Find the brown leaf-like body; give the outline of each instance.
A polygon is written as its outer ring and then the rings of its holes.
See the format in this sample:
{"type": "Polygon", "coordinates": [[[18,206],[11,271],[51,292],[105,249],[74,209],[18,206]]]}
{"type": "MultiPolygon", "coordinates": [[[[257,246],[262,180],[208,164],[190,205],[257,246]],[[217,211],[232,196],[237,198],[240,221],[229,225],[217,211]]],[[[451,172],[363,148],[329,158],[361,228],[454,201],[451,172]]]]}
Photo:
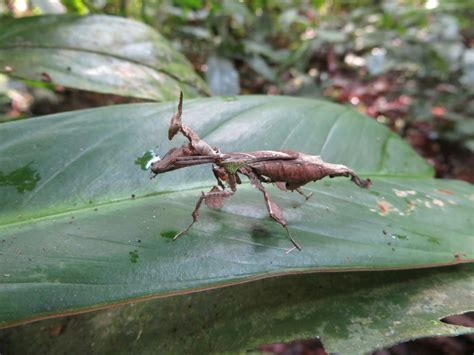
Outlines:
{"type": "Polygon", "coordinates": [[[274,182],[286,182],[291,184],[300,186],[312,181],[318,180],[328,175],[328,169],[322,161],[316,161],[316,159],[309,160],[304,158],[300,153],[297,159],[291,160],[285,160],[265,161],[252,164],[250,165],[258,175],[262,175],[268,177],[274,182]]]}
{"type": "MultiPolygon", "coordinates": [[[[354,171],[343,165],[327,163],[318,156],[309,155],[297,152],[289,151],[276,152],[270,151],[258,151],[246,153],[248,155],[254,157],[255,160],[263,160],[252,162],[248,164],[257,175],[267,179],[263,182],[285,183],[286,189],[293,190],[310,182],[319,180],[327,176],[331,177],[340,176],[350,176],[355,183],[360,186],[366,187],[370,184],[370,180],[362,180],[356,175],[354,171]],[[278,159],[279,154],[290,158],[278,159]],[[266,156],[269,160],[264,160],[266,156]]],[[[228,154],[233,156],[233,153],[228,154]]]]}
{"type": "Polygon", "coordinates": [[[227,198],[231,197],[236,191],[237,185],[240,181],[239,174],[247,176],[255,187],[263,193],[264,199],[269,215],[286,230],[288,238],[293,244],[296,249],[301,250],[300,246],[291,236],[282,212],[278,205],[272,201],[262,183],[275,183],[281,190],[295,190],[307,199],[312,195],[306,195],[298,188],[310,182],[319,180],[327,176],[331,177],[342,176],[350,177],[353,182],[361,187],[368,187],[371,183],[369,179],[363,180],[351,169],[343,165],[327,163],[322,160],[320,156],[310,155],[292,151],[263,151],[222,153],[205,142],[190,128],[181,122],[183,97],[181,92],[177,113],[171,119],[168,135],[170,140],[179,132],[188,139],[189,143],[177,148],[172,149],[160,160],[154,161],[151,165],[151,170],[155,175],[182,168],[196,165],[212,163],[214,175],[218,185],[213,187],[207,194],[203,192],[197,202],[192,214],[193,220],[189,226],[177,234],[174,239],[187,232],[199,218],[199,210],[203,201],[210,208],[221,208],[227,198]],[[226,184],[231,189],[226,191],[226,184]]]}

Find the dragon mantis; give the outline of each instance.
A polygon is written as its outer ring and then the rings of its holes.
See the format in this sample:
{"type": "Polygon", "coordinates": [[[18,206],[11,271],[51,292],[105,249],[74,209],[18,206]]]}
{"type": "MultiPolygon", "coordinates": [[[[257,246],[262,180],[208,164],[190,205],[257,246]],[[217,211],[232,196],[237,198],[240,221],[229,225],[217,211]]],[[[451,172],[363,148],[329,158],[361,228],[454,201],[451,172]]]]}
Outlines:
{"type": "Polygon", "coordinates": [[[353,182],[360,187],[367,188],[371,183],[370,179],[363,180],[351,169],[343,165],[327,163],[322,160],[320,156],[287,150],[277,151],[261,151],[224,153],[204,141],[189,127],[182,122],[183,96],[181,91],[177,113],[172,116],[168,132],[168,137],[171,141],[179,132],[190,142],[177,148],[170,149],[162,159],[157,157],[148,163],[153,176],[175,170],[201,164],[212,164],[212,170],[218,183],[207,193],[203,192],[197,201],[192,214],[192,222],[184,229],[175,235],[174,240],[186,233],[199,219],[199,211],[203,201],[210,208],[217,209],[223,207],[225,200],[234,195],[241,180],[240,174],[246,176],[250,181],[262,194],[270,217],[286,230],[287,236],[293,245],[289,252],[295,249],[301,250],[301,246],[293,238],[280,208],[270,197],[263,184],[271,183],[286,191],[296,191],[308,200],[312,195],[306,195],[300,188],[309,182],[316,181],[328,176],[332,178],[339,176],[350,177],[353,182]]]}

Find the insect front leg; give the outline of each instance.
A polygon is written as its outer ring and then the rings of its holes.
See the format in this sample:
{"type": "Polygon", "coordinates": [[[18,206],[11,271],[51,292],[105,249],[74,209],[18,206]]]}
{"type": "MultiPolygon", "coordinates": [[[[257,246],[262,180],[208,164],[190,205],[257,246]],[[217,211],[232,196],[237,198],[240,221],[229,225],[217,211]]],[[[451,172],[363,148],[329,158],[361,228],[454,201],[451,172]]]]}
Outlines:
{"type": "Polygon", "coordinates": [[[225,188],[223,181],[227,180],[227,174],[224,168],[213,165],[213,166],[212,170],[215,177],[219,186],[224,190],[225,188]]]}
{"type": "Polygon", "coordinates": [[[256,174],[250,169],[241,169],[242,173],[246,175],[257,189],[263,193],[266,206],[270,216],[286,230],[288,239],[291,241],[294,247],[287,251],[287,254],[295,249],[302,250],[301,246],[294,240],[290,233],[282,212],[278,205],[272,201],[268,193],[262,184],[260,180],[256,174]]]}
{"type": "Polygon", "coordinates": [[[214,186],[209,192],[205,193],[203,192],[197,201],[194,209],[192,215],[193,220],[189,226],[174,236],[172,240],[175,240],[187,232],[198,220],[200,215],[199,210],[203,202],[203,200],[207,207],[215,209],[220,208],[224,205],[225,199],[231,197],[235,193],[236,189],[234,188],[229,191],[225,191],[221,190],[218,186],[214,186]]]}

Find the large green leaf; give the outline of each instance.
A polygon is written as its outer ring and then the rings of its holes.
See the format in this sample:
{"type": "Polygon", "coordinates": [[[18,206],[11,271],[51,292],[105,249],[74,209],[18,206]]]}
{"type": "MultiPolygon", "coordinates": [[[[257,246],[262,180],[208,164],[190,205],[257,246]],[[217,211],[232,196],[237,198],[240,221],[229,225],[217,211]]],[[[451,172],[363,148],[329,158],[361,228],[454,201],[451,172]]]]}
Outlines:
{"type": "Polygon", "coordinates": [[[316,195],[304,204],[300,196],[270,188],[270,193],[282,208],[295,238],[303,245],[303,251],[285,254],[289,244],[283,229],[268,218],[260,193],[247,185],[240,187],[236,196],[220,211],[203,209],[200,222],[180,240],[173,242],[168,237],[191,222],[190,214],[201,187],[208,189],[214,182],[209,167],[202,166],[165,174],[151,181],[141,168],[143,152],[159,143],[162,152],[179,143],[166,141],[167,126],[174,107],[169,104],[147,104],[120,106],[69,113],[0,125],[0,271],[0,324],[10,324],[18,321],[146,297],[190,291],[274,275],[307,271],[406,268],[449,264],[472,261],[474,254],[472,241],[474,188],[463,182],[432,180],[432,170],[402,140],[382,126],[355,112],[327,102],[283,97],[242,97],[227,100],[219,98],[185,101],[184,120],[207,140],[224,151],[289,148],[322,155],[328,161],[346,164],[371,177],[374,183],[370,190],[359,188],[346,179],[325,180],[308,186],[316,195]]]}
{"type": "Polygon", "coordinates": [[[194,71],[190,63],[180,53],[173,49],[168,41],[151,28],[141,23],[119,17],[101,16],[50,15],[17,19],[0,19],[0,71],[20,78],[38,81],[45,80],[68,87],[92,91],[157,100],[168,100],[174,98],[181,88],[189,97],[208,93],[207,86],[194,71]]]}
{"type": "MultiPolygon", "coordinates": [[[[146,160],[146,152],[155,146],[162,155],[170,148],[181,144],[182,140],[168,142],[167,135],[169,120],[176,108],[174,103],[160,104],[125,105],[47,116],[29,121],[1,125],[0,135],[1,172],[12,175],[11,182],[16,188],[8,187],[1,190],[5,203],[0,204],[0,222],[24,221],[33,216],[41,216],[90,206],[90,201],[96,204],[130,198],[131,194],[138,196],[182,190],[214,184],[214,179],[209,167],[185,169],[161,176],[150,183],[147,173],[139,168],[146,160]],[[35,182],[36,174],[40,180],[35,182]]],[[[284,97],[261,97],[255,96],[229,99],[218,98],[185,102],[184,120],[207,140],[224,151],[237,151],[288,148],[314,154],[321,153],[326,161],[345,164],[366,175],[387,177],[416,178],[432,176],[432,169],[403,141],[387,129],[355,112],[327,102],[284,97]]],[[[260,195],[253,200],[260,202],[260,195]]]]}
{"type": "Polygon", "coordinates": [[[288,276],[198,293],[140,303],[85,315],[41,322],[25,326],[0,331],[0,352],[7,354],[65,354],[74,349],[75,353],[119,354],[142,353],[174,353],[178,354],[241,353],[251,350],[262,344],[320,337],[327,352],[343,354],[362,354],[403,341],[425,336],[444,335],[455,335],[472,332],[472,328],[449,325],[438,321],[448,315],[461,313],[472,308],[472,295],[474,291],[474,268],[471,264],[451,268],[363,273],[325,273],[288,276]]]}

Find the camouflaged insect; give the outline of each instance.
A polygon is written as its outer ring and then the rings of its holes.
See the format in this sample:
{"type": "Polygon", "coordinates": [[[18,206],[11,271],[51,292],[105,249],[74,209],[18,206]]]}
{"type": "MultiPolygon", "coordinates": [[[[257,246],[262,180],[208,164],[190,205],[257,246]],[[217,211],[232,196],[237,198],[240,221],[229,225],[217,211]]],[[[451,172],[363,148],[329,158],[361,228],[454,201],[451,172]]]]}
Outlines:
{"type": "Polygon", "coordinates": [[[289,252],[295,249],[301,250],[300,246],[291,235],[281,210],[277,204],[272,201],[263,185],[265,183],[273,183],[279,188],[286,191],[296,191],[308,199],[311,195],[304,194],[300,187],[310,182],[319,180],[327,176],[332,177],[342,176],[349,177],[356,185],[366,188],[371,184],[370,179],[363,180],[351,169],[343,165],[327,163],[322,160],[320,156],[310,155],[288,150],[276,151],[262,151],[222,153],[199,138],[196,132],[181,122],[183,97],[181,92],[177,113],[172,117],[168,133],[168,137],[170,141],[178,133],[182,133],[190,142],[178,148],[173,148],[161,159],[155,157],[149,164],[152,172],[156,175],[178,169],[201,164],[213,164],[212,169],[218,183],[208,192],[201,195],[197,201],[192,216],[193,220],[189,226],[177,234],[173,239],[177,238],[187,232],[199,218],[199,210],[203,201],[210,208],[221,208],[227,198],[231,197],[236,191],[237,185],[241,183],[240,174],[247,176],[252,184],[263,193],[266,206],[270,216],[286,230],[288,238],[294,246],[289,252]]]}

